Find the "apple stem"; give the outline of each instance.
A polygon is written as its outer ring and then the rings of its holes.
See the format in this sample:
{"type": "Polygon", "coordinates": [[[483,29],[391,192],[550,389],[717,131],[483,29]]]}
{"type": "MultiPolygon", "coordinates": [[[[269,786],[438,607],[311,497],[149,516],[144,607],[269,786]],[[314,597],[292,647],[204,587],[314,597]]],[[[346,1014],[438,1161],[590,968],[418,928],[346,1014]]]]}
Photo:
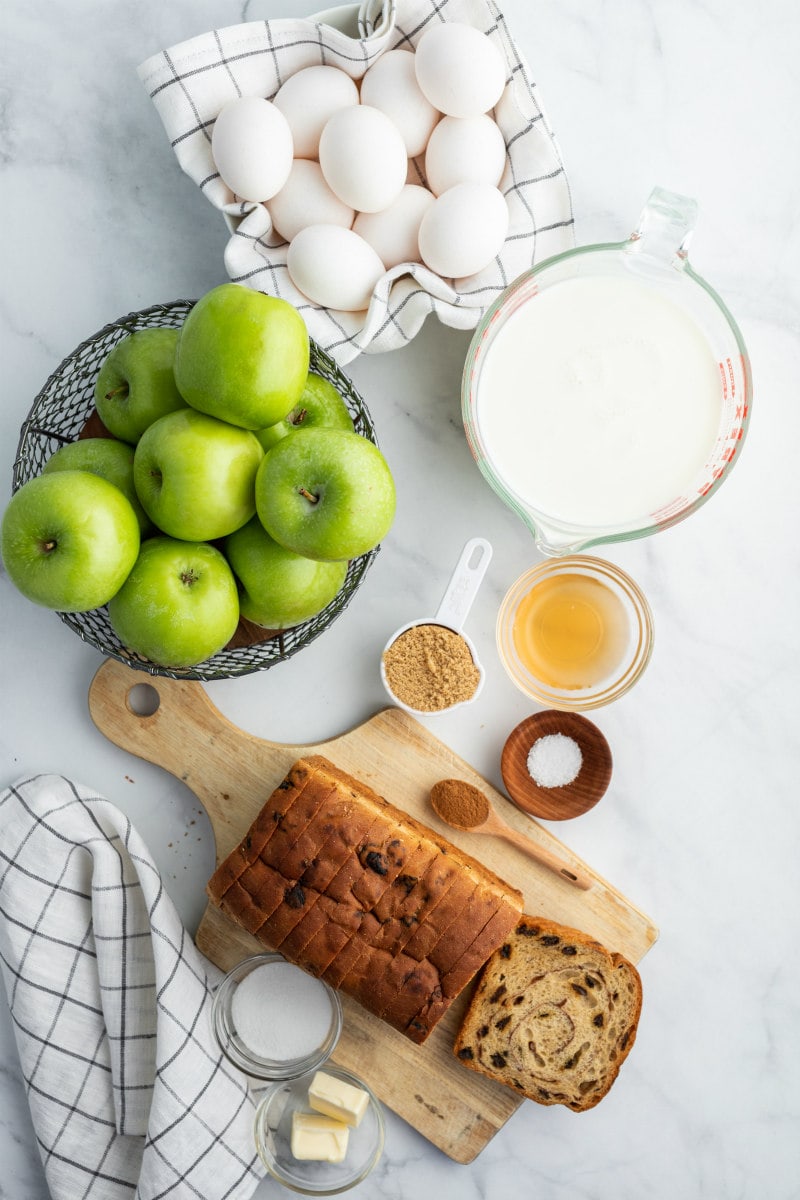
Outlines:
{"type": "Polygon", "coordinates": [[[307,408],[302,408],[296,415],[292,417],[290,423],[294,426],[299,426],[305,421],[308,412],[307,408]]]}
{"type": "Polygon", "coordinates": [[[300,495],[301,495],[311,503],[316,504],[320,498],[303,487],[297,489],[300,495]]]}
{"type": "Polygon", "coordinates": [[[127,396],[129,392],[128,384],[124,383],[105,394],[105,399],[111,399],[120,396],[127,396]]]}
{"type": "Polygon", "coordinates": [[[42,549],[45,553],[49,553],[56,549],[57,545],[57,541],[52,539],[42,542],[42,549]]]}

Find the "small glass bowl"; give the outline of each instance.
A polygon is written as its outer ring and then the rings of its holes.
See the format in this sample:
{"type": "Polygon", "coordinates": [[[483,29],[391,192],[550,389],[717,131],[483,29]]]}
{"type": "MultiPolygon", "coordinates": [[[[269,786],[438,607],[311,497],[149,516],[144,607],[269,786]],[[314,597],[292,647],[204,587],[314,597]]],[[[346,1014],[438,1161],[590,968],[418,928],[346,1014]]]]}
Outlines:
{"type": "Polygon", "coordinates": [[[616,700],[629,690],[640,677],[651,657],[654,633],[652,612],[645,596],[637,584],[620,568],[601,559],[583,555],[575,555],[546,561],[527,571],[512,585],[501,604],[496,625],[496,637],[499,656],[510,679],[521,691],[545,707],[565,711],[577,711],[597,708],[616,700]],[[615,662],[606,675],[587,687],[558,687],[539,679],[521,657],[514,640],[514,625],[520,605],[538,583],[565,575],[577,575],[604,585],[621,605],[627,627],[621,634],[623,642],[615,662]]]}
{"type": "MultiPolygon", "coordinates": [[[[228,972],[216,990],[211,1011],[211,1019],[213,1030],[223,1054],[235,1067],[256,1079],[274,1081],[291,1079],[316,1069],[324,1063],[335,1048],[342,1030],[342,1011],[339,996],[327,983],[309,975],[309,980],[322,989],[330,1004],[330,1024],[326,1035],[319,1045],[300,1057],[275,1059],[262,1057],[246,1044],[236,1029],[232,1010],[233,998],[240,983],[255,970],[273,963],[291,966],[279,953],[263,953],[244,959],[228,972]]],[[[291,1010],[287,1009],[287,1030],[295,1018],[291,1010]]],[[[298,966],[293,970],[302,971],[298,966]]]]}
{"type": "Polygon", "coordinates": [[[256,1111],[254,1125],[255,1142],[259,1155],[270,1174],[283,1186],[306,1195],[332,1195],[346,1191],[360,1183],[368,1176],[379,1160],[383,1149],[385,1134],[384,1118],[379,1101],[372,1091],[360,1078],[329,1062],[324,1068],[327,1073],[364,1090],[369,1098],[368,1107],[359,1125],[350,1129],[347,1153],[343,1163],[295,1160],[290,1149],[292,1115],[294,1111],[311,1111],[308,1102],[308,1089],[313,1077],[313,1070],[298,1078],[277,1083],[268,1088],[256,1111]]]}

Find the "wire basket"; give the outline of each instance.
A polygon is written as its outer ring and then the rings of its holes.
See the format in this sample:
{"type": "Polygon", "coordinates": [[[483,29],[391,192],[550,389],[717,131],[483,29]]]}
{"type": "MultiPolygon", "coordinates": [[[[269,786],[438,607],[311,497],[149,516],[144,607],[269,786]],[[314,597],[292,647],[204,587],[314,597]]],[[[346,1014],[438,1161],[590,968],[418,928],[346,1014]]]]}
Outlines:
{"type": "MultiPolygon", "coordinates": [[[[25,482],[40,474],[47,460],[61,445],[74,441],[92,430],[86,423],[96,418],[94,398],[96,380],[103,362],[116,343],[137,330],[155,327],[180,327],[196,301],[178,300],[136,311],[108,324],[80,344],[54,371],[36,397],[21,430],[13,472],[12,489],[15,493],[25,482]]],[[[59,618],[83,640],[113,658],[152,675],[211,681],[251,674],[287,660],[329,628],[352,599],[379,550],[379,546],[349,562],[344,584],[334,599],[317,615],[291,628],[273,634],[242,624],[229,645],[191,669],[162,667],[125,648],[111,627],[106,606],[81,613],[58,613],[59,618]]],[[[312,339],[310,350],[310,369],[330,382],[338,391],[352,416],[356,432],[378,445],[374,425],[364,401],[333,360],[312,339]]]]}

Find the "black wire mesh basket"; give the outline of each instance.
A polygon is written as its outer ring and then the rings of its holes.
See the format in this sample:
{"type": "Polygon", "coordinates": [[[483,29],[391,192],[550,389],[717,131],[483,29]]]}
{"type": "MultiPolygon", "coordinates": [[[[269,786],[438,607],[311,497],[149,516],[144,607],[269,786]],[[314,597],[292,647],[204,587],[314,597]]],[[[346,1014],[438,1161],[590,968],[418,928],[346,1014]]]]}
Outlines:
{"type": "MultiPolygon", "coordinates": [[[[195,301],[181,300],[151,306],[110,323],[81,343],[53,372],[37,396],[21,430],[13,472],[12,491],[39,474],[49,458],[59,447],[93,431],[90,424],[96,419],[94,400],[95,383],[102,363],[118,341],[137,330],[154,327],[180,327],[195,301]]],[[[57,613],[61,620],[83,640],[106,655],[152,675],[209,681],[231,678],[263,670],[289,658],[326,631],[349,604],[379,551],[379,546],[350,562],[342,589],[319,614],[295,626],[271,635],[243,622],[227,647],[192,668],[165,668],[154,663],[125,648],[110,625],[106,606],[81,613],[57,613]]],[[[377,438],[370,413],[360,395],[332,359],[312,339],[309,368],[329,381],[344,399],[354,423],[355,431],[377,445],[377,438]]]]}

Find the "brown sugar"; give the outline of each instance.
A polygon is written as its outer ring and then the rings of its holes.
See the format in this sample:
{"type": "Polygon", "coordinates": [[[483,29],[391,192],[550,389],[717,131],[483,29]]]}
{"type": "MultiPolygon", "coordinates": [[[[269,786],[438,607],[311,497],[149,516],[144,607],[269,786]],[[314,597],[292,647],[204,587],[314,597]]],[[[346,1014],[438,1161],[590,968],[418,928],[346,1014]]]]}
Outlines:
{"type": "Polygon", "coordinates": [[[403,704],[422,712],[440,711],[474,697],[480,682],[480,673],[472,657],[469,647],[463,637],[447,627],[434,624],[414,625],[396,638],[384,653],[383,662],[386,678],[392,692],[403,704]]]}

